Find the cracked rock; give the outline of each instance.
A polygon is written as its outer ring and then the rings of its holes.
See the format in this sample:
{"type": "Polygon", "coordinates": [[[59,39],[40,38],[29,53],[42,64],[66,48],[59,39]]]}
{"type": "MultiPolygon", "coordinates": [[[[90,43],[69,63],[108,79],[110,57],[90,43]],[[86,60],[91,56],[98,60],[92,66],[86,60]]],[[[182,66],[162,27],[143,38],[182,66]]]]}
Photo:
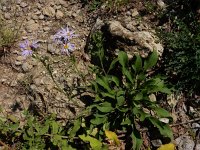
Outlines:
{"type": "MultiPolygon", "coordinates": [[[[119,21],[110,21],[107,23],[108,29],[108,30],[111,34],[111,35],[122,38],[126,40],[132,41],[138,44],[140,47],[148,49],[150,51],[156,50],[161,57],[162,54],[164,49],[162,45],[158,42],[156,41],[159,41],[158,37],[155,36],[152,32],[148,31],[138,31],[132,32],[124,27],[122,25],[119,21]]],[[[145,54],[145,58],[147,56],[148,54],[145,54]]]]}

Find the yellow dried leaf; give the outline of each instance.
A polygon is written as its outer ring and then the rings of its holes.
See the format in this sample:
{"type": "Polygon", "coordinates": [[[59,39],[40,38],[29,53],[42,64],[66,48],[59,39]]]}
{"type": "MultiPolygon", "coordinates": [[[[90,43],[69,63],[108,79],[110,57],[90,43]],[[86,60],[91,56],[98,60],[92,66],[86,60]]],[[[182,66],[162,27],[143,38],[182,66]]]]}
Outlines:
{"type": "Polygon", "coordinates": [[[15,116],[11,115],[9,115],[8,118],[9,119],[13,122],[16,123],[18,122],[17,118],[15,116]]]}
{"type": "Polygon", "coordinates": [[[175,150],[175,145],[172,143],[168,143],[170,144],[165,144],[160,146],[157,150],[175,150]]]}
{"type": "Polygon", "coordinates": [[[105,134],[108,139],[113,140],[116,144],[118,147],[120,144],[120,142],[116,134],[116,133],[113,132],[108,130],[105,130],[105,134]]]}

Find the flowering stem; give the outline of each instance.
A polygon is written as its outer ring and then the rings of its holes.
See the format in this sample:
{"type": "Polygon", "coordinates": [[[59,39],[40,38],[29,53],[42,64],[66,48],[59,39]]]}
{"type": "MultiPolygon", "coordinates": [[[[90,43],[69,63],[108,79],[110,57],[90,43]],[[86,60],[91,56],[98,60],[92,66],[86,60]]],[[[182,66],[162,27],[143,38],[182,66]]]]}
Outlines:
{"type": "Polygon", "coordinates": [[[36,54],[35,57],[35,58],[39,60],[41,63],[42,61],[42,63],[48,72],[53,81],[56,86],[56,89],[60,92],[66,95],[70,101],[72,99],[70,95],[71,94],[69,94],[62,89],[59,84],[58,84],[53,76],[52,69],[51,71],[50,65],[45,62],[45,59],[43,59],[39,58],[36,54]]]}

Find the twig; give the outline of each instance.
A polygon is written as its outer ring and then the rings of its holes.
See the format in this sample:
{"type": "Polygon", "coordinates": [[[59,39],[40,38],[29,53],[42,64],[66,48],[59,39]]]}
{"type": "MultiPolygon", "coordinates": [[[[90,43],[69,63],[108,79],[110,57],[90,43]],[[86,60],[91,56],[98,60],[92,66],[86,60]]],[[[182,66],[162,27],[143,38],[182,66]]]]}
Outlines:
{"type": "MultiPolygon", "coordinates": [[[[200,121],[200,118],[197,118],[190,120],[186,122],[179,123],[170,125],[170,127],[178,126],[179,125],[188,124],[194,122],[200,121]]],[[[146,128],[138,130],[141,132],[147,132],[149,130],[146,128]]],[[[191,129],[191,128],[190,127],[190,129],[191,129]]]]}
{"type": "Polygon", "coordinates": [[[10,147],[0,140],[0,145],[5,146],[7,148],[9,149],[7,150],[12,149],[10,147]]]}
{"type": "Polygon", "coordinates": [[[179,123],[170,125],[171,127],[181,125],[190,123],[200,121],[200,118],[194,118],[196,119],[192,119],[186,122],[179,123]]]}

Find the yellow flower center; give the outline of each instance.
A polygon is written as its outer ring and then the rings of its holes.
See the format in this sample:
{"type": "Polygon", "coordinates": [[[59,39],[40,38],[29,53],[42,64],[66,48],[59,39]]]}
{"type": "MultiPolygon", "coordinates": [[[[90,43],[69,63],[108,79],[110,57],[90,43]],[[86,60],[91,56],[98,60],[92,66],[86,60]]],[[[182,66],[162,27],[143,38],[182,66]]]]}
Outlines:
{"type": "Polygon", "coordinates": [[[65,44],[64,47],[64,49],[68,49],[69,48],[68,44],[65,44]]]}

